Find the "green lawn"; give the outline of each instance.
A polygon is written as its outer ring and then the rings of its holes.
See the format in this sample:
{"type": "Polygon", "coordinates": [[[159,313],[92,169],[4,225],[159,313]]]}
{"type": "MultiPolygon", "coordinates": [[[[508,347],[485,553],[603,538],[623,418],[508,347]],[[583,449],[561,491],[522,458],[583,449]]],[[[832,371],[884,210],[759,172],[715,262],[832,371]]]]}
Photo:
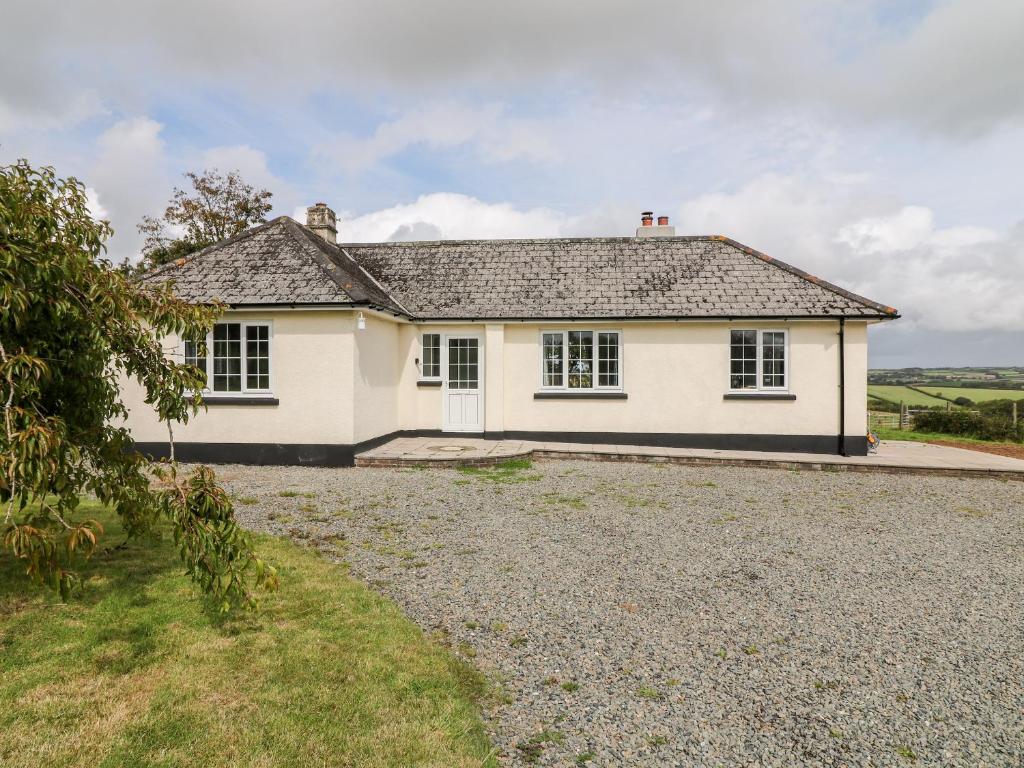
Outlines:
{"type": "MultiPolygon", "coordinates": [[[[223,621],[207,610],[184,575],[168,540],[155,545],[134,543],[122,550],[99,553],[83,571],[85,591],[66,605],[28,584],[9,555],[0,554],[0,764],[6,768],[52,766],[413,766],[471,766],[494,765],[477,706],[487,689],[479,673],[424,636],[394,605],[347,576],[344,568],[284,540],[261,536],[259,551],[280,570],[281,591],[263,598],[260,612],[223,621]]],[[[107,529],[106,545],[124,538],[113,516],[97,510],[107,529]]]]}
{"type": "Polygon", "coordinates": [[[928,407],[945,405],[946,401],[913,390],[905,386],[895,385],[874,385],[868,384],[868,395],[877,399],[897,404],[902,402],[911,407],[918,406],[928,407]]]}
{"type": "Polygon", "coordinates": [[[966,397],[975,402],[982,402],[1000,399],[1009,399],[1024,400],[1024,390],[1010,390],[975,388],[945,387],[938,386],[922,386],[921,389],[931,394],[937,394],[941,393],[943,397],[953,400],[959,397],[966,397]]]}

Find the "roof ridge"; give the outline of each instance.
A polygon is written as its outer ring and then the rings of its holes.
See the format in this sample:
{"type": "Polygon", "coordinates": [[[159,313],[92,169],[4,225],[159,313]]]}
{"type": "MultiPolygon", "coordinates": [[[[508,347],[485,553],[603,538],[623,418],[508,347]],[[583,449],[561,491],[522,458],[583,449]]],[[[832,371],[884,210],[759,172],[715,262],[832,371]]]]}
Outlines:
{"type": "Polygon", "coordinates": [[[343,282],[335,269],[331,269],[324,262],[325,258],[332,266],[336,266],[325,256],[318,240],[323,241],[320,237],[293,219],[287,216],[287,225],[291,235],[304,237],[306,244],[313,247],[315,255],[312,259],[347,298],[351,301],[356,301],[350,292],[351,284],[343,282]]]}
{"type": "Polygon", "coordinates": [[[721,241],[733,247],[770,265],[774,266],[794,275],[814,285],[818,286],[845,298],[859,303],[893,317],[898,317],[897,309],[882,304],[842,288],[830,282],[809,273],[801,269],[755,249],[724,235],[712,235],[707,239],[721,241]]]}
{"type": "Polygon", "coordinates": [[[336,246],[352,263],[359,270],[369,278],[381,291],[386,296],[403,312],[411,318],[414,316],[394,295],[385,288],[383,284],[364,267],[356,261],[344,246],[336,246]]]}
{"type": "Polygon", "coordinates": [[[639,238],[631,236],[564,237],[560,238],[488,238],[409,241],[389,241],[338,243],[338,248],[397,247],[415,247],[453,245],[507,243],[551,243],[564,242],[568,243],[591,242],[638,242],[651,243],[681,241],[689,242],[696,241],[709,241],[719,239],[719,235],[679,235],[668,237],[663,236],[639,238]]]}
{"type": "MultiPolygon", "coordinates": [[[[332,244],[325,240],[308,227],[286,216],[289,228],[293,230],[293,236],[297,231],[313,246],[318,255],[322,256],[330,263],[331,267],[340,266],[331,261],[332,250],[332,244]]],[[[405,314],[412,316],[392,295],[342,248],[335,244],[333,248],[343,254],[361,273],[366,274],[383,295],[405,314]]],[[[319,259],[315,259],[316,263],[351,301],[355,302],[360,301],[353,296],[351,292],[352,283],[343,282],[335,270],[328,267],[319,259]]],[[[369,296],[361,300],[365,301],[369,296]]]]}

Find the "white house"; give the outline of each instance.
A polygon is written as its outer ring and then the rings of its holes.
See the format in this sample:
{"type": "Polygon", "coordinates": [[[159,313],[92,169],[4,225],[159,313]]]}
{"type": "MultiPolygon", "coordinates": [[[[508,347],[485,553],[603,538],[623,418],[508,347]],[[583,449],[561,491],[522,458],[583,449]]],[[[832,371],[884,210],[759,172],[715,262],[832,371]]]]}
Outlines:
{"type": "MultiPolygon", "coordinates": [[[[559,441],[851,454],[866,453],[867,325],[899,317],[895,310],[849,292],[725,237],[676,237],[664,217],[656,227],[647,213],[635,237],[336,244],[334,212],[321,203],[309,209],[307,227],[283,216],[147,275],[148,281],[172,281],[178,294],[191,301],[221,300],[231,307],[205,341],[167,339],[169,352],[207,371],[206,410],[174,432],[180,459],[214,462],[351,465],[355,454],[395,436],[452,433],[559,441]]],[[[128,426],[139,449],[159,456],[167,451],[167,435],[134,382],[127,382],[128,426]]]]}

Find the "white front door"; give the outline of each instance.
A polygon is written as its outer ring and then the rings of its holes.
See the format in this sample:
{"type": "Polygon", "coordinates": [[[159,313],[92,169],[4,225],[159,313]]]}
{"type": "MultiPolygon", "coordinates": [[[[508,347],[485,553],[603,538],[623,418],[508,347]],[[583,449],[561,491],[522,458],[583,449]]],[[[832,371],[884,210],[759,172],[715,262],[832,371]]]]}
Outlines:
{"type": "Polygon", "coordinates": [[[482,362],[482,347],[479,337],[453,335],[446,336],[442,351],[443,393],[444,412],[443,431],[462,432],[483,432],[483,393],[482,382],[484,369],[482,362]]]}

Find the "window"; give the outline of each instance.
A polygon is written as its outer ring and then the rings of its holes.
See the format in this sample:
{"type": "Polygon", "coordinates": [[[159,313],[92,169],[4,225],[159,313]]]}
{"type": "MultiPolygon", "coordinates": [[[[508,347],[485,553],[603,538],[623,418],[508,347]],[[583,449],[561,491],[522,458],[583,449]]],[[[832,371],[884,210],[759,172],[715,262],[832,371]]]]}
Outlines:
{"type": "Polygon", "coordinates": [[[440,353],[441,349],[440,334],[434,333],[423,333],[421,342],[422,350],[421,379],[440,379],[441,373],[441,366],[440,353]]]}
{"type": "Polygon", "coordinates": [[[598,337],[598,385],[602,387],[607,386],[611,387],[618,386],[619,376],[618,377],[619,349],[618,334],[613,332],[599,332],[598,337]]]}
{"type": "Polygon", "coordinates": [[[568,359],[568,388],[573,389],[589,389],[593,387],[593,331],[569,331],[568,359]]]}
{"type": "Polygon", "coordinates": [[[761,342],[760,347],[762,352],[761,369],[761,387],[766,388],[784,388],[786,384],[785,360],[786,354],[785,333],[781,331],[763,331],[761,335],[761,342]]]}
{"type": "Polygon", "coordinates": [[[207,344],[205,340],[201,341],[192,341],[186,340],[184,343],[184,353],[185,363],[195,366],[202,374],[204,388],[208,386],[207,367],[207,344]]]}
{"type": "Polygon", "coordinates": [[[241,368],[242,362],[240,332],[240,324],[215,324],[213,335],[213,392],[241,392],[241,368]]]}
{"type": "Polygon", "coordinates": [[[544,333],[542,338],[543,354],[543,364],[542,387],[563,387],[563,355],[564,333],[558,333],[544,333]]]}
{"type": "Polygon", "coordinates": [[[475,389],[479,388],[478,350],[479,344],[476,338],[454,338],[448,340],[448,386],[449,390],[470,389],[475,389]]]}
{"type": "Polygon", "coordinates": [[[772,390],[785,389],[787,385],[787,332],[779,330],[731,330],[730,335],[730,390],[772,390]]]}
{"type": "Polygon", "coordinates": [[[541,388],[579,390],[621,389],[620,350],[620,333],[615,331],[572,330],[568,331],[546,331],[541,334],[542,362],[541,388]]]}
{"type": "Polygon", "coordinates": [[[757,389],[757,353],[756,331],[734,330],[731,333],[731,366],[730,389],[757,389]]]}
{"type": "Polygon", "coordinates": [[[245,329],[246,335],[246,390],[269,390],[269,327],[265,325],[247,325],[245,329]]]}
{"type": "Polygon", "coordinates": [[[271,329],[269,323],[218,323],[205,340],[184,340],[184,357],[186,363],[194,365],[205,373],[207,391],[219,393],[270,393],[270,357],[271,329]]]}

